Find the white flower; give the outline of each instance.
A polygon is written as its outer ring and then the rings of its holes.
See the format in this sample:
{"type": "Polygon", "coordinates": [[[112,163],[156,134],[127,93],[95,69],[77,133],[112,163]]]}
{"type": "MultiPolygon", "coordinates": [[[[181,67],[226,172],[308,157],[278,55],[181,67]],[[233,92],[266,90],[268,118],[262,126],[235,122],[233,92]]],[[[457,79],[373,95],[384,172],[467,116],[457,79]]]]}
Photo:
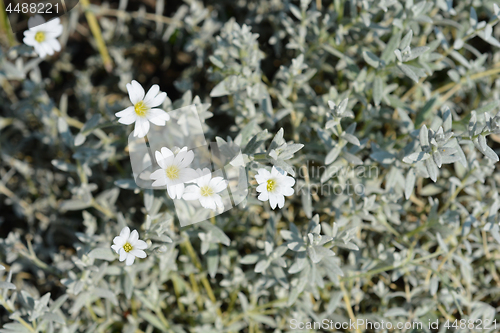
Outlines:
{"type": "Polygon", "coordinates": [[[147,94],[141,85],[137,81],[133,80],[132,82],[126,85],[130,100],[133,105],[115,114],[119,118],[118,122],[127,125],[129,125],[135,122],[134,136],[141,138],[145,136],[149,132],[150,122],[158,126],[165,126],[166,121],[170,120],[168,113],[161,109],[155,108],[163,103],[168,95],[164,92],[160,92],[159,86],[155,84],[150,89],[147,94]]]}
{"type": "Polygon", "coordinates": [[[193,181],[198,185],[190,185],[186,187],[183,197],[186,200],[198,200],[203,207],[208,209],[215,210],[218,208],[222,211],[224,207],[221,196],[218,193],[224,190],[227,186],[227,182],[221,177],[213,177],[209,169],[205,167],[203,170],[199,169],[196,170],[199,178],[193,181]]]}
{"type": "Polygon", "coordinates": [[[270,172],[262,168],[258,170],[258,174],[255,177],[259,185],[256,189],[261,194],[258,196],[258,200],[265,201],[269,200],[271,208],[274,210],[277,204],[280,209],[284,206],[284,196],[289,196],[294,194],[294,190],[292,187],[295,183],[295,178],[286,175],[286,172],[282,173],[273,166],[272,171],[270,172]]]}
{"type": "Polygon", "coordinates": [[[186,147],[182,148],[176,155],[170,149],[163,147],[160,151],[156,151],[155,154],[156,160],[161,169],[155,171],[150,175],[150,179],[154,179],[152,186],[156,187],[167,186],[167,191],[170,198],[175,199],[181,199],[185,188],[184,183],[192,181],[199,176],[194,169],[188,167],[194,159],[194,153],[186,147]]]}
{"type": "Polygon", "coordinates": [[[135,257],[144,258],[148,255],[143,250],[147,248],[147,245],[145,241],[139,239],[139,235],[136,229],[131,232],[127,226],[121,230],[119,237],[118,235],[113,239],[113,243],[114,243],[111,247],[115,252],[119,254],[119,261],[125,261],[126,265],[131,265],[134,263],[135,257]]]}
{"type": "Polygon", "coordinates": [[[55,51],[59,52],[61,50],[61,46],[57,38],[62,34],[63,28],[58,17],[47,22],[46,23],[44,18],[40,15],[36,15],[28,20],[29,30],[24,31],[24,37],[23,41],[26,45],[34,47],[35,51],[41,58],[45,58],[46,55],[53,55],[55,51]]]}

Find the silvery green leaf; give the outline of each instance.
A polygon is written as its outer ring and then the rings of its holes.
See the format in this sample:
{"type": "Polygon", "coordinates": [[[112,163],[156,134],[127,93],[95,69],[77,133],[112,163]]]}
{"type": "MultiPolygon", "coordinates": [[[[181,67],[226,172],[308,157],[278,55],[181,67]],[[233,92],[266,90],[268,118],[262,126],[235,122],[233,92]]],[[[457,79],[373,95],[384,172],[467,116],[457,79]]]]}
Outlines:
{"type": "Polygon", "coordinates": [[[49,312],[45,313],[41,316],[41,319],[46,320],[50,322],[56,322],[60,324],[65,324],[66,322],[64,318],[60,315],[56,313],[52,313],[49,312]]]}
{"type": "Polygon", "coordinates": [[[437,151],[436,151],[432,154],[435,164],[436,162],[436,164],[438,168],[441,168],[442,164],[442,158],[441,154],[437,151]]]}
{"type": "Polygon", "coordinates": [[[276,327],[277,325],[274,319],[270,316],[254,313],[250,313],[248,314],[250,318],[259,323],[262,323],[272,328],[276,327]]]}
{"type": "Polygon", "coordinates": [[[413,35],[413,31],[411,29],[403,38],[401,41],[400,46],[399,44],[399,49],[402,50],[410,46],[410,44],[412,40],[413,35]]]}
{"type": "Polygon", "coordinates": [[[254,153],[262,144],[265,140],[268,134],[267,129],[260,132],[254,136],[252,138],[246,145],[243,150],[243,153],[248,154],[254,153]]]}
{"type": "Polygon", "coordinates": [[[403,162],[410,164],[413,163],[426,160],[426,159],[430,158],[430,154],[429,153],[421,152],[415,152],[403,158],[403,162]]]}
{"type": "Polygon", "coordinates": [[[476,130],[476,125],[477,121],[476,116],[476,111],[472,110],[474,111],[471,111],[471,117],[468,124],[468,129],[469,135],[470,137],[475,136],[476,130]]]}
{"type": "Polygon", "coordinates": [[[138,188],[138,187],[134,179],[119,179],[121,180],[117,180],[113,183],[117,186],[123,189],[127,189],[134,190],[138,188]]]}
{"type": "Polygon", "coordinates": [[[373,96],[374,102],[376,106],[380,105],[380,103],[382,99],[384,94],[383,93],[384,86],[382,78],[380,76],[376,76],[374,80],[373,87],[373,96]]]}
{"type": "Polygon", "coordinates": [[[381,57],[381,58],[385,63],[389,63],[393,58],[394,60],[394,52],[398,47],[400,43],[401,39],[401,32],[393,33],[389,41],[386,46],[383,50],[381,57]]]}
{"type": "Polygon", "coordinates": [[[404,60],[403,61],[403,56],[401,50],[397,49],[393,51],[395,52],[394,53],[396,57],[399,62],[403,62],[404,60]]]}
{"type": "Polygon", "coordinates": [[[472,67],[468,60],[466,58],[456,51],[455,52],[454,50],[450,52],[450,55],[461,64],[467,68],[468,69],[470,69],[472,67]]]}
{"type": "Polygon", "coordinates": [[[408,317],[409,313],[405,309],[398,307],[394,307],[384,313],[384,317],[408,317]]]}
{"type": "Polygon", "coordinates": [[[310,189],[307,185],[300,190],[301,191],[301,195],[302,205],[304,212],[308,218],[311,218],[313,209],[312,204],[312,200],[311,196],[310,189]]]}
{"type": "Polygon", "coordinates": [[[80,134],[84,135],[88,135],[92,130],[96,129],[101,118],[101,115],[99,114],[94,114],[84,125],[82,129],[80,130],[80,134]]]}
{"type": "Polygon", "coordinates": [[[55,159],[51,161],[51,163],[52,165],[60,170],[67,172],[76,172],[77,169],[75,165],[59,160],[55,160],[55,159]]]}
{"type": "Polygon", "coordinates": [[[213,278],[215,277],[219,264],[219,248],[218,244],[214,243],[210,243],[209,248],[207,255],[207,270],[210,277],[213,278]]]}
{"type": "Polygon", "coordinates": [[[366,62],[371,66],[375,68],[378,68],[380,64],[380,57],[379,59],[376,55],[369,51],[364,51],[363,53],[363,57],[366,62]]]}
{"type": "Polygon", "coordinates": [[[350,143],[356,145],[356,146],[360,146],[360,143],[358,138],[357,138],[353,135],[346,132],[342,133],[341,137],[350,143]]]}
{"type": "Polygon", "coordinates": [[[394,154],[388,153],[390,152],[379,150],[381,151],[377,151],[370,154],[370,157],[378,162],[385,164],[392,164],[396,157],[394,154]]]}
{"type": "Polygon", "coordinates": [[[73,147],[74,138],[65,119],[59,116],[57,125],[59,133],[61,134],[62,139],[64,143],[67,147],[73,147]]]}
{"type": "Polygon", "coordinates": [[[221,243],[227,246],[229,246],[231,241],[229,237],[217,226],[209,222],[205,221],[199,223],[200,228],[201,227],[208,232],[210,232],[212,236],[212,239],[216,241],[217,243],[221,243]]]}
{"type": "Polygon", "coordinates": [[[403,64],[399,64],[398,67],[403,73],[411,79],[416,82],[418,82],[419,79],[417,75],[408,65],[403,64]]]}
{"type": "Polygon", "coordinates": [[[148,323],[152,325],[161,331],[165,331],[163,332],[169,331],[169,327],[167,327],[163,324],[161,320],[159,320],[157,316],[148,311],[140,311],[138,314],[140,318],[141,318],[145,319],[148,323]]]}
{"type": "Polygon", "coordinates": [[[450,107],[446,107],[443,113],[442,120],[443,118],[443,128],[445,132],[451,131],[452,127],[452,119],[451,112],[449,108],[450,107]]]}
{"type": "Polygon", "coordinates": [[[350,163],[354,165],[363,165],[363,160],[357,156],[346,151],[344,151],[342,157],[348,161],[350,163]]]}
{"type": "Polygon", "coordinates": [[[491,25],[487,24],[485,27],[484,32],[484,39],[487,40],[491,37],[492,37],[492,32],[493,30],[491,25]]]}
{"type": "Polygon", "coordinates": [[[415,185],[416,177],[415,172],[413,168],[412,168],[408,170],[405,181],[405,198],[408,200],[413,192],[414,187],[415,185]]]}
{"type": "Polygon", "coordinates": [[[495,162],[497,162],[499,161],[499,157],[495,152],[495,151],[488,146],[486,142],[486,139],[484,135],[479,135],[478,137],[478,141],[479,145],[481,148],[484,155],[490,159],[495,162]]]}
{"type": "Polygon", "coordinates": [[[0,282],[0,289],[8,289],[15,290],[16,288],[17,287],[13,284],[9,282],[1,281],[0,282]]]}
{"type": "Polygon", "coordinates": [[[469,21],[470,25],[475,29],[478,23],[478,19],[477,14],[474,8],[472,6],[470,9],[470,16],[469,21]]]}
{"type": "Polygon", "coordinates": [[[332,163],[336,160],[342,149],[342,147],[338,145],[337,145],[326,155],[325,160],[325,164],[328,165],[332,163]]]}
{"type": "Polygon", "coordinates": [[[345,98],[345,99],[341,101],[339,105],[338,104],[337,112],[342,115],[346,110],[347,108],[348,102],[348,98],[345,98]]]}
{"type": "Polygon", "coordinates": [[[262,259],[264,260],[259,261],[255,267],[254,271],[257,273],[260,273],[264,271],[269,267],[270,263],[270,261],[266,259],[262,259]]]}
{"type": "Polygon", "coordinates": [[[428,147],[429,145],[429,132],[426,126],[427,125],[423,125],[420,130],[419,134],[419,138],[421,146],[424,147],[428,147]]]}
{"type": "Polygon", "coordinates": [[[411,52],[410,56],[405,59],[404,61],[410,61],[417,58],[429,50],[429,47],[425,46],[420,46],[422,47],[417,47],[411,50],[411,52]]]}
{"type": "Polygon", "coordinates": [[[111,248],[96,248],[91,251],[88,254],[90,258],[98,259],[103,260],[109,261],[113,261],[117,259],[117,254],[114,253],[111,248]]]}
{"type": "Polygon", "coordinates": [[[439,171],[437,166],[432,159],[426,159],[425,161],[425,165],[428,172],[430,178],[435,182],[436,182],[438,174],[439,171]]]}
{"type": "Polygon", "coordinates": [[[259,257],[259,255],[257,254],[249,254],[240,259],[240,263],[245,264],[254,264],[258,261],[259,257]]]}

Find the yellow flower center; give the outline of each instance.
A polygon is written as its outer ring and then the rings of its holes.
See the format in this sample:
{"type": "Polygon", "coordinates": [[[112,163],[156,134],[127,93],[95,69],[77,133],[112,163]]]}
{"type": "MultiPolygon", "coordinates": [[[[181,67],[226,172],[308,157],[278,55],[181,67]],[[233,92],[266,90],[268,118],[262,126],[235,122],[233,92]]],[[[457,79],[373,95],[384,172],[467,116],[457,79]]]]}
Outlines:
{"type": "Polygon", "coordinates": [[[126,242],[123,246],[123,248],[126,252],[130,252],[133,248],[131,244],[127,242],[127,244],[126,242]]]}
{"type": "Polygon", "coordinates": [[[214,193],[213,189],[211,187],[207,186],[204,186],[200,188],[200,192],[202,196],[208,197],[213,195],[214,193]]]}
{"type": "Polygon", "coordinates": [[[166,175],[169,179],[174,180],[179,178],[180,171],[178,167],[174,165],[171,165],[165,169],[166,175]]]}
{"type": "Polygon", "coordinates": [[[267,191],[269,192],[273,192],[275,189],[277,185],[277,182],[274,180],[273,179],[269,179],[267,182],[267,191]]]}
{"type": "Polygon", "coordinates": [[[44,41],[46,37],[44,32],[39,31],[39,32],[36,33],[34,39],[35,37],[35,40],[39,43],[43,42],[44,41]]]}
{"type": "Polygon", "coordinates": [[[144,103],[143,101],[138,101],[140,102],[136,103],[134,107],[135,109],[136,114],[141,117],[144,117],[149,109],[144,103]]]}

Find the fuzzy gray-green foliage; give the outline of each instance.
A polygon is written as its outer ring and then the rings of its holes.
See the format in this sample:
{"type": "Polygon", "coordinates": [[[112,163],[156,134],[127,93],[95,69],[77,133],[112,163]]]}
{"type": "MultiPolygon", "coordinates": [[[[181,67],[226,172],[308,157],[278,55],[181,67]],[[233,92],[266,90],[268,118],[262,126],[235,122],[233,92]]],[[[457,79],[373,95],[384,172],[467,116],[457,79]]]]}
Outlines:
{"type": "MultiPolygon", "coordinates": [[[[0,57],[1,148],[0,181],[0,263],[8,269],[0,271],[0,332],[278,332],[290,330],[290,320],[345,322],[355,318],[401,322],[422,322],[427,333],[429,320],[439,319],[442,332],[446,320],[500,320],[500,260],[498,151],[500,146],[499,10],[492,0],[452,1],[448,0],[218,1],[157,1],[157,8],[121,1],[119,11],[109,11],[105,5],[92,5],[114,64],[111,73],[106,72],[82,12],[78,7],[64,17],[63,51],[41,63],[24,44],[9,49],[3,36],[0,57]],[[208,139],[235,143],[242,148],[250,180],[258,168],[275,166],[296,177],[295,193],[281,210],[271,210],[268,203],[257,200],[254,189],[244,204],[208,221],[180,229],[171,200],[161,191],[139,189],[133,182],[127,147],[129,127],[118,124],[114,113],[129,105],[124,85],[135,78],[147,88],[157,82],[169,95],[162,108],[167,111],[196,103],[208,139]],[[148,243],[148,257],[125,267],[110,248],[113,239],[125,225],[137,230],[148,243]],[[167,21],[143,15],[155,12],[171,20],[167,21]]],[[[469,332],[459,325],[458,332],[469,332]]]]}

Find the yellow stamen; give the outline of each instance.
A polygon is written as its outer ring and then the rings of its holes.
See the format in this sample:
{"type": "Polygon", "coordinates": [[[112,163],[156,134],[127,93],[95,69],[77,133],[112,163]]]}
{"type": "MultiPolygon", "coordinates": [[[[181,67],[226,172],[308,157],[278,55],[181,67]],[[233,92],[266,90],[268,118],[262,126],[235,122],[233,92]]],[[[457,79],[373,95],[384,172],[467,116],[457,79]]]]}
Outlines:
{"type": "Polygon", "coordinates": [[[126,242],[123,246],[123,248],[126,252],[130,252],[133,248],[131,244],[127,242],[127,244],[126,242]]]}
{"type": "Polygon", "coordinates": [[[134,107],[135,109],[136,114],[141,117],[144,117],[149,109],[144,103],[143,101],[138,101],[140,102],[136,103],[134,107]]]}
{"type": "Polygon", "coordinates": [[[202,196],[208,197],[213,195],[214,193],[213,189],[211,187],[207,186],[204,186],[200,188],[200,192],[202,196]]]}
{"type": "Polygon", "coordinates": [[[267,182],[267,191],[269,192],[273,192],[275,189],[277,185],[276,181],[272,179],[269,179],[267,182]]]}
{"type": "Polygon", "coordinates": [[[40,32],[36,32],[34,39],[39,43],[43,42],[44,41],[46,37],[44,32],[38,31],[40,32]]]}
{"type": "Polygon", "coordinates": [[[165,169],[166,174],[169,179],[174,180],[179,178],[179,175],[180,171],[178,167],[174,165],[172,165],[165,169]]]}

